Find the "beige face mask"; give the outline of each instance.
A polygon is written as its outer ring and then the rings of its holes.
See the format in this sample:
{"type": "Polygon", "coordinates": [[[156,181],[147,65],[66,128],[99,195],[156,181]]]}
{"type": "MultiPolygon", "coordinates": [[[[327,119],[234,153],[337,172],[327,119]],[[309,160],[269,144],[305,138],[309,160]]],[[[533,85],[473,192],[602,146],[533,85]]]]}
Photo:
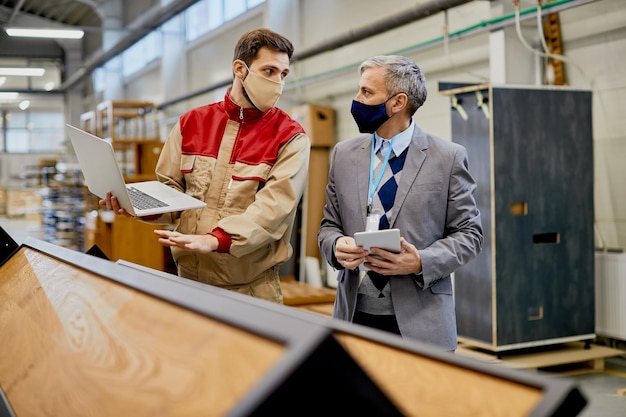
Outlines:
{"type": "Polygon", "coordinates": [[[242,82],[249,99],[258,110],[265,112],[272,108],[276,104],[282,93],[284,83],[280,82],[276,82],[266,78],[251,71],[247,66],[248,74],[242,82]]]}

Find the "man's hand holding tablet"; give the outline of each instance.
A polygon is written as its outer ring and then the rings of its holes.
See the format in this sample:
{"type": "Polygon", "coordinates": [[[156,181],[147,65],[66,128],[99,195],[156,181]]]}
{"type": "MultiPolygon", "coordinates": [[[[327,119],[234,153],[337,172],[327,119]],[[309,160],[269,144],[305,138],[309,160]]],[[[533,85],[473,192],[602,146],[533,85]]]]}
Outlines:
{"type": "MultiPolygon", "coordinates": [[[[358,232],[354,234],[354,238],[357,245],[360,246],[369,251],[371,247],[380,248],[391,252],[398,253],[402,251],[400,240],[400,229],[385,229],[383,230],[358,232]]],[[[366,270],[369,269],[361,263],[361,267],[366,270]]]]}

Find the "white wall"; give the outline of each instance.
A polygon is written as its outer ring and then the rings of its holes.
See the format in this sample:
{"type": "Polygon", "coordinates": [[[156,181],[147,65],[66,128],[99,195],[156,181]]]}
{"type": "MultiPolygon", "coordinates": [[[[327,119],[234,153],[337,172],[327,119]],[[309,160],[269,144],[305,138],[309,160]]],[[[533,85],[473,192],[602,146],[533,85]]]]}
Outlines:
{"type": "MultiPolygon", "coordinates": [[[[416,121],[427,131],[450,139],[450,101],[437,92],[439,81],[479,83],[504,80],[518,84],[535,84],[541,81],[541,59],[523,47],[517,38],[514,26],[508,25],[501,36],[479,28],[480,24],[512,14],[511,0],[476,1],[442,12],[352,44],[294,63],[287,87],[278,105],[285,109],[304,102],[330,105],[336,109],[337,121],[335,131],[337,140],[344,140],[358,133],[350,113],[350,103],[356,92],[358,80],[357,65],[370,55],[400,53],[411,57],[422,67],[428,80],[429,96],[425,106],[416,113],[416,121]],[[475,32],[464,33],[462,38],[443,42],[444,27],[453,33],[476,26],[475,32]]],[[[596,245],[626,248],[626,192],[623,183],[626,178],[626,119],[621,112],[626,98],[624,69],[626,62],[626,10],[623,0],[599,0],[559,12],[563,49],[566,56],[566,79],[572,87],[593,90],[594,158],[595,204],[597,230],[596,245]]],[[[170,77],[175,74],[178,79],[167,81],[157,67],[134,78],[126,87],[126,96],[118,99],[146,99],[165,102],[231,77],[232,48],[241,33],[261,25],[278,28],[295,43],[297,53],[428,2],[407,2],[403,0],[268,0],[267,4],[249,15],[235,20],[213,34],[193,43],[186,52],[185,72],[165,71],[170,77]],[[165,91],[169,81],[181,87],[178,91],[165,91]]],[[[180,112],[191,107],[222,99],[224,88],[185,101],[162,112],[166,132],[180,112]]],[[[524,36],[532,47],[539,47],[536,22],[533,18],[522,22],[524,36]]],[[[537,0],[520,0],[522,10],[534,8],[537,0]]]]}
{"type": "Polygon", "coordinates": [[[626,8],[621,0],[604,0],[569,11],[561,16],[562,32],[564,39],[564,52],[573,65],[566,65],[570,82],[574,85],[593,90],[593,96],[595,215],[598,233],[596,243],[601,246],[626,248],[626,189],[623,184],[626,177],[626,167],[623,162],[626,155],[626,120],[622,114],[621,109],[626,98],[626,83],[624,79],[624,65],[626,61],[626,8]]]}
{"type": "Polygon", "coordinates": [[[565,45],[565,53],[577,66],[568,68],[572,83],[593,89],[594,156],[595,214],[598,232],[597,243],[612,247],[626,248],[626,190],[624,183],[626,176],[626,119],[623,113],[623,104],[626,99],[626,83],[624,66],[626,62],[626,8],[621,0],[605,0],[592,5],[573,10],[562,20],[563,33],[569,41],[565,45]]]}

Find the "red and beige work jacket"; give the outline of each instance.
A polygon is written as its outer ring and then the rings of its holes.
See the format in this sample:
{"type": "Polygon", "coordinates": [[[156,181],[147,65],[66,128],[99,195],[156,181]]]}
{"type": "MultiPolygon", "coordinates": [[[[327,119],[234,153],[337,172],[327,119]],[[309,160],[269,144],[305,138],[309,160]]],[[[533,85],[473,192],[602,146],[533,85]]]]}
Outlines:
{"type": "Polygon", "coordinates": [[[226,288],[246,285],[269,274],[277,275],[278,266],[290,258],[293,251],[290,240],[297,208],[306,186],[311,141],[301,126],[280,109],[273,108],[264,113],[254,109],[240,107],[232,102],[227,91],[224,101],[192,109],[181,116],[164,144],[156,169],[158,180],[206,202],[207,206],[200,209],[187,210],[171,216],[169,222],[178,222],[176,230],[185,234],[212,234],[219,239],[218,251],[208,254],[200,254],[173,247],[172,254],[182,276],[226,288]]]}

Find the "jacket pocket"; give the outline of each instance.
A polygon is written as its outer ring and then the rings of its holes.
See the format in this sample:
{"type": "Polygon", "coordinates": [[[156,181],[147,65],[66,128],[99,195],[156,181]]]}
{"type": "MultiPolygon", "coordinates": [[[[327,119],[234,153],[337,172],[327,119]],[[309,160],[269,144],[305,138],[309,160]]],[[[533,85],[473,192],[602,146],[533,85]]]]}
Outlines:
{"type": "Polygon", "coordinates": [[[183,173],[187,173],[192,172],[194,167],[196,156],[194,155],[181,155],[180,170],[183,173]]]}
{"type": "Polygon", "coordinates": [[[430,288],[431,292],[435,294],[443,294],[452,295],[453,291],[452,290],[452,283],[450,278],[444,278],[431,285],[430,288]]]}
{"type": "Polygon", "coordinates": [[[268,178],[270,170],[269,166],[261,164],[262,165],[253,166],[242,164],[236,164],[233,170],[229,181],[226,200],[225,201],[225,208],[232,213],[237,213],[245,211],[249,205],[253,203],[256,197],[256,193],[264,187],[268,178]]]}
{"type": "Polygon", "coordinates": [[[212,178],[212,174],[215,166],[215,159],[212,158],[194,155],[181,155],[180,166],[180,171],[184,176],[186,189],[185,192],[195,198],[204,199],[207,188],[211,182],[212,178]]]}

